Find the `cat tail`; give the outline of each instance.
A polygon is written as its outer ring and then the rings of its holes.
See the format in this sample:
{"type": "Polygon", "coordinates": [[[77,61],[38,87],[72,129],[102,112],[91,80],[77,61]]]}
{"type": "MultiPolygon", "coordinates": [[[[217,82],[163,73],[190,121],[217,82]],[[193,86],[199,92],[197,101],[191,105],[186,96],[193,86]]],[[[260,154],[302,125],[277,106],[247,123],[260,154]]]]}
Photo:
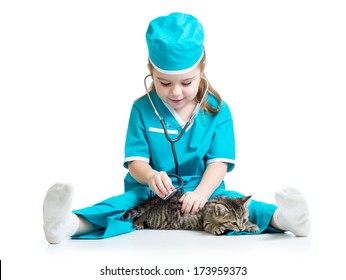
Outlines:
{"type": "Polygon", "coordinates": [[[125,212],[122,218],[125,220],[138,217],[142,215],[148,210],[151,208],[151,205],[145,202],[141,204],[130,209],[125,212]]]}

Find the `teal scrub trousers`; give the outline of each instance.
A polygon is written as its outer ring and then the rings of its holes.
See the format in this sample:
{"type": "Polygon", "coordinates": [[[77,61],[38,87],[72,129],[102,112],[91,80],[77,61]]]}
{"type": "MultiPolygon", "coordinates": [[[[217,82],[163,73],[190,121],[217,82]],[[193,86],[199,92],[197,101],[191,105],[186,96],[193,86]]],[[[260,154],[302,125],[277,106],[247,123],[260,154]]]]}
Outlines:
{"type": "MultiPolygon", "coordinates": [[[[74,235],[70,238],[77,239],[101,239],[131,232],[135,230],[132,221],[124,221],[122,218],[123,214],[129,209],[143,202],[149,198],[150,194],[149,188],[145,186],[138,186],[135,188],[131,189],[120,195],[114,196],[92,206],[77,210],[72,211],[73,213],[81,216],[90,222],[98,226],[96,231],[82,235],[74,235]]],[[[250,218],[250,222],[257,224],[261,231],[255,233],[226,231],[225,235],[252,234],[258,234],[267,232],[276,233],[283,232],[269,226],[270,221],[277,207],[275,205],[257,201],[251,200],[248,206],[250,218]]],[[[211,198],[220,195],[225,195],[229,197],[244,197],[244,195],[234,191],[228,191],[221,187],[220,187],[212,194],[211,198]]],[[[185,188],[184,192],[191,191],[194,189],[185,188]]]]}

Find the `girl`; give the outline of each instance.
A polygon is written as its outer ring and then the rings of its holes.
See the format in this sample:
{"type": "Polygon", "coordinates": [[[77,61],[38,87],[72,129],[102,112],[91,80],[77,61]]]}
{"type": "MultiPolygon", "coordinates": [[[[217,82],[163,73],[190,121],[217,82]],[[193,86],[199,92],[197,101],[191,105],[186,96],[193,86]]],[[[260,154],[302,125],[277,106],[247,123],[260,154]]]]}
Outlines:
{"type": "MultiPolygon", "coordinates": [[[[150,190],[162,198],[175,188],[168,173],[179,173],[184,182],[184,194],[181,199],[183,213],[195,214],[202,208],[209,198],[219,195],[236,197],[244,196],[236,191],[225,191],[224,176],[233,169],[235,161],[235,149],[232,117],[229,108],[219,95],[207,81],[204,72],[206,65],[206,56],[204,48],[204,33],[202,25],[192,15],[173,13],[167,16],[159,17],[150,22],[146,35],[149,54],[148,67],[153,81],[150,90],[149,97],[145,95],[134,102],[131,112],[126,139],[124,167],[130,170],[125,179],[125,194],[112,197],[92,206],[71,212],[72,195],[73,189],[67,184],[55,184],[48,191],[44,201],[44,229],[46,238],[49,243],[59,243],[67,237],[88,239],[95,238],[106,238],[134,230],[132,223],[121,219],[126,210],[148,199],[150,190]],[[183,135],[174,145],[177,155],[176,159],[172,157],[172,146],[167,140],[155,110],[163,117],[169,137],[176,139],[184,128],[183,135]],[[192,121],[191,117],[196,107],[200,106],[196,116],[192,121]]],[[[295,188],[287,188],[276,192],[277,206],[252,200],[249,206],[250,220],[260,227],[259,233],[289,231],[298,236],[308,236],[310,229],[309,214],[305,197],[295,188]]],[[[228,235],[235,233],[227,231],[228,235]]]]}

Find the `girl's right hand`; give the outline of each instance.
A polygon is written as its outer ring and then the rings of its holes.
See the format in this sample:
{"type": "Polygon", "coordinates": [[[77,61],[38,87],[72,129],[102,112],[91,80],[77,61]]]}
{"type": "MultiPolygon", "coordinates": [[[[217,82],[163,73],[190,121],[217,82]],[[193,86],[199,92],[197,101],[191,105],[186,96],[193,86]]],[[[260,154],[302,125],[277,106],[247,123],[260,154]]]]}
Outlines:
{"type": "Polygon", "coordinates": [[[156,172],[150,179],[148,183],[150,189],[155,193],[161,198],[162,198],[175,189],[170,178],[165,171],[160,171],[160,172],[156,172]]]}

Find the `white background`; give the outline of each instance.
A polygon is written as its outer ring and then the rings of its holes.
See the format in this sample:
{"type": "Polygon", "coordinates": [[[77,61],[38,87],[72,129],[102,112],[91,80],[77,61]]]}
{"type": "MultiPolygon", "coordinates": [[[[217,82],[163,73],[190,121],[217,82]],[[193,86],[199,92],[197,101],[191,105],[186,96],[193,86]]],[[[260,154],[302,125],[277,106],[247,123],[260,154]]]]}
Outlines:
{"type": "MultiPolygon", "coordinates": [[[[298,187],[308,197],[314,228],[310,237],[314,251],[320,265],[314,266],[315,260],[303,258],[293,251],[283,262],[289,263],[293,259],[308,263],[307,276],[321,275],[326,276],[344,274],[334,253],[345,248],[345,242],[340,240],[345,228],[343,224],[342,192],[346,185],[345,173],[346,143],[345,123],[346,63],[346,9],[343,1],[203,1],[199,0],[151,1],[4,1],[0,2],[0,208],[1,206],[0,253],[5,279],[20,279],[44,276],[53,277],[57,271],[68,279],[82,275],[84,279],[98,279],[95,270],[113,257],[99,249],[94,256],[92,248],[104,245],[101,240],[86,249],[77,248],[84,253],[64,267],[53,265],[65,259],[64,252],[46,254],[50,247],[45,241],[42,229],[42,201],[48,187],[57,181],[72,183],[75,187],[74,209],[88,206],[123,191],[123,150],[129,111],[133,101],[144,93],[143,79],[147,72],[146,28],[151,19],[175,11],[191,13],[201,21],[205,30],[207,58],[206,76],[232,109],[236,134],[237,160],[236,168],[225,178],[228,188],[252,195],[258,200],[274,203],[275,190],[286,185],[298,187]]],[[[248,246],[243,253],[249,256],[243,265],[258,268],[256,276],[268,275],[275,265],[275,255],[261,259],[261,251],[254,252],[248,246]]],[[[178,262],[167,255],[158,257],[173,265],[178,262]]],[[[150,260],[137,259],[134,253],[132,261],[138,266],[150,260]]],[[[299,239],[292,239],[292,248],[299,247],[299,239]]],[[[116,264],[123,265],[127,262],[118,259],[116,264]]],[[[285,273],[282,265],[278,271],[285,273]]]]}

